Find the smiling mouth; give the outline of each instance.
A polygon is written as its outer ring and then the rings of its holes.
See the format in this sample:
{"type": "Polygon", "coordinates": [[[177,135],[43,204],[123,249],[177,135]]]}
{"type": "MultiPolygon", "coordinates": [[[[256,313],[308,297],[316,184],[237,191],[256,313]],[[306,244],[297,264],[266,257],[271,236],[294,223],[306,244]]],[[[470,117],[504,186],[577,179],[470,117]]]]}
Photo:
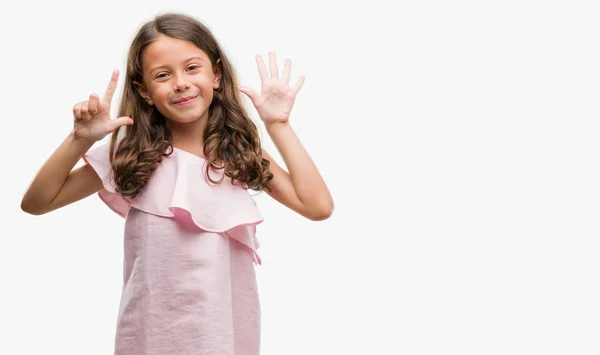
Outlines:
{"type": "Polygon", "coordinates": [[[196,100],[197,96],[196,96],[189,98],[185,100],[172,103],[175,105],[183,105],[191,103],[196,100]]]}

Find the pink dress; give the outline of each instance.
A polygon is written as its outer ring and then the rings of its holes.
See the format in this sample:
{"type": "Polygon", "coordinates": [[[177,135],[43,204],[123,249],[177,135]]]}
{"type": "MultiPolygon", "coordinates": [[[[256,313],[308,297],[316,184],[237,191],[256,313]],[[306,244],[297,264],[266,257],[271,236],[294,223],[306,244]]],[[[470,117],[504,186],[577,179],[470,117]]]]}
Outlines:
{"type": "MultiPolygon", "coordinates": [[[[255,234],[257,225],[263,221],[254,201],[246,189],[239,185],[232,185],[227,176],[218,186],[205,179],[204,159],[191,153],[175,148],[172,155],[164,158],[141,193],[133,201],[116,193],[109,157],[109,143],[87,151],[83,158],[97,173],[105,187],[97,194],[113,211],[125,218],[124,237],[123,285],[115,338],[115,355],[258,355],[260,343],[260,306],[254,264],[261,264],[257,251],[259,244],[255,234]]],[[[216,171],[212,170],[211,177],[218,181],[216,171]]]]}

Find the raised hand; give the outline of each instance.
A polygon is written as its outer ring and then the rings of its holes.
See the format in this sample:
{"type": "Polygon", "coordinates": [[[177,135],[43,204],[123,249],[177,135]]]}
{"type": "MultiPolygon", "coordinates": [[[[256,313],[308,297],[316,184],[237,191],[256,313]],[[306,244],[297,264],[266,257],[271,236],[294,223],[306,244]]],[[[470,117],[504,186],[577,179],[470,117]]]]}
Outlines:
{"type": "Polygon", "coordinates": [[[129,124],[133,124],[133,120],[128,117],[120,117],[114,120],[110,119],[110,111],[111,103],[117,84],[119,75],[119,71],[115,69],[112,74],[109,84],[102,100],[95,94],[91,94],[88,100],[81,102],[73,106],[74,122],[73,136],[77,139],[82,139],[96,142],[123,125],[129,124]]]}
{"type": "Polygon", "coordinates": [[[288,121],[297,94],[305,81],[302,75],[294,86],[290,87],[289,84],[291,68],[291,60],[286,58],[283,72],[283,76],[279,80],[279,76],[276,58],[274,52],[269,52],[270,72],[270,77],[267,71],[261,54],[256,56],[256,60],[261,81],[261,91],[260,95],[246,86],[239,89],[249,97],[264,123],[268,124],[288,121]]]}

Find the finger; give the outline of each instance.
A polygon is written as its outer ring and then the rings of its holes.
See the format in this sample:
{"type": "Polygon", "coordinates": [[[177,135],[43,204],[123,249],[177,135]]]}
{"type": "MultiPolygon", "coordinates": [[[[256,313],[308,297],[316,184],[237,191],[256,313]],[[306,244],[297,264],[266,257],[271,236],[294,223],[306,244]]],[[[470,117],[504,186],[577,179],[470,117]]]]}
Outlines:
{"type": "Polygon", "coordinates": [[[112,73],[111,79],[108,85],[107,89],[103,98],[103,101],[107,102],[110,106],[114,93],[116,90],[118,80],[119,76],[119,71],[118,69],[114,69],[112,73]]]}
{"type": "Polygon", "coordinates": [[[292,90],[294,93],[298,93],[301,88],[302,87],[305,80],[304,76],[300,76],[300,77],[297,82],[292,88],[292,90]]]}
{"type": "Polygon", "coordinates": [[[125,117],[120,117],[116,119],[111,121],[111,127],[112,131],[113,131],[124,125],[131,125],[135,122],[129,117],[127,117],[123,116],[125,117]]]}
{"type": "Polygon", "coordinates": [[[88,112],[93,115],[97,113],[98,111],[98,107],[99,97],[95,94],[91,94],[89,98],[88,105],[88,112]]]}
{"type": "Polygon", "coordinates": [[[286,58],[283,73],[282,80],[285,84],[289,86],[290,75],[291,71],[291,60],[286,58]]]}
{"type": "Polygon", "coordinates": [[[261,55],[256,55],[256,61],[260,77],[262,83],[266,82],[269,78],[267,72],[263,59],[261,55]]]}
{"type": "Polygon", "coordinates": [[[81,118],[81,103],[77,103],[73,108],[73,114],[76,119],[80,120],[81,118]]]}
{"type": "Polygon", "coordinates": [[[98,102],[98,107],[97,105],[98,112],[105,111],[109,111],[110,109],[110,103],[105,103],[104,101],[100,100],[98,102]]]}
{"type": "Polygon", "coordinates": [[[253,90],[249,88],[243,87],[239,89],[241,90],[240,91],[249,97],[253,104],[256,106],[256,102],[258,101],[258,97],[259,95],[253,90]]]}
{"type": "Polygon", "coordinates": [[[269,52],[269,56],[270,68],[271,79],[277,79],[278,77],[278,69],[277,64],[276,57],[274,52],[269,52]]]}
{"type": "Polygon", "coordinates": [[[91,116],[88,111],[88,101],[84,101],[81,105],[81,116],[83,120],[87,120],[86,121],[91,119],[91,116]]]}

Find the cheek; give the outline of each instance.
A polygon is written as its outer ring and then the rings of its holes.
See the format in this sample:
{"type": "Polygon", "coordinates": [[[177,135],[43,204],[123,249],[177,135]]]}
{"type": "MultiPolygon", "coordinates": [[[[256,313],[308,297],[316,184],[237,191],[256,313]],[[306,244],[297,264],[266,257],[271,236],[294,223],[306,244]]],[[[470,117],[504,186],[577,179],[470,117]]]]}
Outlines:
{"type": "Polygon", "coordinates": [[[170,92],[167,88],[163,87],[156,87],[152,92],[151,96],[157,105],[167,105],[169,100],[169,92],[170,92]]]}
{"type": "Polygon", "coordinates": [[[201,86],[203,90],[212,89],[213,85],[213,77],[212,77],[208,75],[202,75],[199,79],[199,86],[201,86]]]}
{"type": "Polygon", "coordinates": [[[166,85],[160,85],[162,86],[157,86],[154,91],[154,97],[158,98],[159,99],[164,99],[168,97],[170,90],[166,85]]]}

